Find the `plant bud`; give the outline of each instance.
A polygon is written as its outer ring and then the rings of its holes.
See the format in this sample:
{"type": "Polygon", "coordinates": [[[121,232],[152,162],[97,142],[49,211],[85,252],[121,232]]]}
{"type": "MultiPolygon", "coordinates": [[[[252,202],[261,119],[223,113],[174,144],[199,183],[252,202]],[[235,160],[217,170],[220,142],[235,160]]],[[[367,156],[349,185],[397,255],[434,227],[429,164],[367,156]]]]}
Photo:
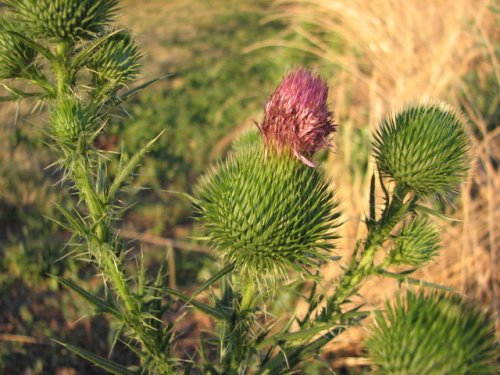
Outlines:
{"type": "Polygon", "coordinates": [[[28,71],[33,68],[37,53],[25,43],[9,32],[15,29],[13,25],[5,19],[0,18],[0,79],[18,78],[22,76],[24,72],[28,71]]]}
{"type": "Polygon", "coordinates": [[[72,142],[77,140],[82,132],[86,130],[90,123],[90,119],[87,113],[79,101],[76,99],[68,97],[60,100],[57,102],[51,112],[51,124],[55,136],[64,141],[68,141],[72,142]]]}
{"type": "Polygon", "coordinates": [[[418,293],[408,292],[405,298],[397,297],[394,306],[387,302],[385,314],[378,312],[371,336],[366,343],[369,354],[375,365],[380,366],[378,374],[401,374],[410,375],[433,374],[495,374],[494,362],[498,353],[495,341],[495,331],[494,322],[491,316],[485,314],[477,307],[455,294],[451,295],[441,292],[435,292],[429,295],[418,293]]]}
{"type": "Polygon", "coordinates": [[[28,29],[34,35],[47,38],[48,39],[74,41],[81,39],[89,39],[94,37],[103,31],[104,27],[111,21],[117,8],[118,0],[8,0],[7,3],[20,21],[26,25],[28,29]]]}
{"type": "Polygon", "coordinates": [[[264,119],[259,128],[267,146],[279,149],[291,150],[293,154],[306,164],[312,167],[316,166],[309,158],[317,151],[328,146],[330,134],[336,130],[332,118],[332,114],[327,107],[328,88],[326,82],[316,75],[301,68],[293,71],[284,77],[282,81],[271,96],[266,105],[264,119]]]}
{"type": "Polygon", "coordinates": [[[138,48],[128,33],[124,32],[119,32],[108,39],[101,45],[96,53],[92,57],[87,65],[90,70],[95,74],[97,82],[109,82],[114,83],[118,86],[123,85],[133,80],[139,72],[141,55],[138,48]]]}
{"type": "Polygon", "coordinates": [[[404,225],[396,237],[394,248],[390,251],[389,256],[390,263],[394,265],[408,265],[416,267],[422,266],[432,260],[438,253],[440,246],[440,238],[439,233],[434,225],[426,219],[420,218],[416,218],[409,223],[404,225]]]}
{"type": "Polygon", "coordinates": [[[338,225],[337,220],[339,216],[333,193],[320,170],[307,167],[290,153],[265,152],[264,145],[255,133],[250,133],[239,142],[225,162],[203,177],[196,190],[198,211],[201,221],[204,225],[210,242],[226,263],[234,263],[239,271],[248,273],[258,279],[268,275],[274,276],[283,275],[288,266],[301,272],[307,272],[307,268],[317,266],[319,262],[326,259],[326,255],[333,247],[331,240],[337,238],[332,231],[338,225]]]}
{"type": "Polygon", "coordinates": [[[470,141],[467,131],[466,123],[460,115],[444,104],[418,104],[409,107],[398,113],[385,119],[374,136],[373,145],[378,167],[383,176],[388,177],[420,196],[440,197],[445,198],[455,191],[465,176],[469,168],[469,155],[470,141]]]}

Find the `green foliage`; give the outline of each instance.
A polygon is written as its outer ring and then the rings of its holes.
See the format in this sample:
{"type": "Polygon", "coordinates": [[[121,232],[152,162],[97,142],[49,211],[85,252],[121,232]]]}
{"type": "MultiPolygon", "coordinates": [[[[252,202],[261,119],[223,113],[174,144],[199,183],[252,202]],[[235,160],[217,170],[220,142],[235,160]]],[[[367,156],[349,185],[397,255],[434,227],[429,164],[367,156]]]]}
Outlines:
{"type": "Polygon", "coordinates": [[[464,119],[457,113],[449,107],[443,104],[416,104],[408,107],[400,112],[386,118],[374,136],[374,150],[380,172],[420,196],[447,197],[454,192],[468,171],[470,162],[469,157],[470,140],[464,119]]]}
{"type": "Polygon", "coordinates": [[[33,49],[13,33],[15,26],[9,21],[3,17],[0,17],[0,79],[16,78],[26,76],[34,66],[34,62],[37,54],[35,50],[33,49]]]}
{"type": "MultiPolygon", "coordinates": [[[[163,265],[151,278],[143,260],[134,268],[131,253],[114,233],[125,213],[124,190],[143,159],[149,154],[135,186],[152,185],[155,193],[140,191],[134,202],[151,198],[156,208],[155,223],[159,231],[179,218],[161,189],[191,191],[191,185],[213,159],[223,153],[234,136],[231,129],[246,127],[270,87],[292,62],[304,61],[280,50],[265,51],[243,56],[240,50],[257,39],[283,29],[278,23],[259,24],[258,10],[268,9],[264,0],[242,12],[237,1],[223,3],[235,11],[218,15],[209,23],[200,22],[190,40],[181,33],[164,42],[171,48],[189,44],[194,62],[161,67],[178,73],[164,81],[161,94],[138,97],[130,112],[136,120],[116,122],[109,129],[112,107],[123,102],[158,80],[154,79],[122,92],[137,77],[140,61],[140,51],[129,34],[110,26],[118,1],[8,0],[6,10],[7,21],[0,36],[0,68],[9,78],[27,78],[3,84],[9,93],[2,101],[36,97],[49,103],[52,142],[60,158],[52,164],[60,167],[60,179],[78,199],[66,199],[51,216],[68,233],[68,253],[88,262],[101,274],[105,290],[96,290],[67,276],[53,278],[93,307],[91,312],[103,314],[116,329],[110,348],[123,342],[139,366],[127,367],[124,360],[104,359],[102,351],[88,350],[62,336],[64,348],[113,373],[173,374],[184,367],[186,373],[196,366],[204,372],[231,374],[258,373],[285,374],[303,361],[315,358],[321,348],[368,314],[359,305],[345,312],[346,304],[369,276],[389,274],[384,268],[388,264],[423,265],[437,252],[438,235],[423,218],[408,223],[393,237],[394,249],[379,264],[377,255],[396,227],[417,209],[419,196],[447,196],[467,170],[467,134],[459,118],[443,106],[413,106],[385,122],[376,137],[376,150],[380,173],[397,181],[390,193],[380,178],[385,195],[383,211],[376,211],[375,174],[372,179],[367,237],[358,241],[349,263],[332,294],[319,289],[320,265],[329,259],[340,214],[330,185],[321,168],[310,168],[291,155],[290,150],[266,148],[254,132],[238,140],[228,158],[203,177],[194,199],[209,242],[222,258],[224,266],[191,294],[167,286],[167,274],[163,265]],[[218,329],[208,340],[201,336],[201,356],[187,364],[177,357],[174,346],[179,335],[174,324],[187,304],[216,322],[218,329]],[[267,314],[270,298],[280,285],[277,276],[282,276],[290,269],[300,272],[306,281],[296,289],[297,295],[309,290],[307,313],[299,319],[293,314],[283,321],[267,314]],[[118,157],[101,149],[114,150],[118,136],[124,136],[123,151],[118,157]],[[275,282],[270,289],[258,288],[258,282],[270,276],[275,282]],[[23,91],[25,85],[39,86],[40,92],[23,91]],[[158,209],[158,196],[168,204],[158,209]],[[209,292],[209,301],[199,299],[199,295],[209,292]]],[[[19,246],[15,256],[6,256],[3,267],[17,274],[38,250],[19,246]]],[[[41,262],[28,270],[39,274],[64,272],[41,262]]],[[[133,213],[141,212],[140,221],[147,215],[143,205],[133,213]]],[[[53,245],[46,254],[48,259],[54,259],[53,245]]],[[[33,321],[33,314],[24,312],[25,321],[33,321]]],[[[8,216],[1,213],[0,220],[8,220],[8,216]]],[[[276,316],[289,309],[276,310],[276,316]]]]}
{"type": "Polygon", "coordinates": [[[27,27],[27,31],[33,36],[38,37],[42,37],[58,41],[64,41],[73,42],[83,39],[89,39],[94,37],[103,31],[106,24],[112,20],[117,9],[118,0],[8,0],[4,2],[12,8],[17,20],[27,27]]]}
{"type": "Polygon", "coordinates": [[[376,324],[372,329],[372,335],[366,344],[370,355],[376,365],[380,366],[380,374],[421,375],[419,374],[439,375],[449,374],[464,375],[494,374],[495,370],[494,363],[499,351],[495,343],[495,329],[492,317],[483,313],[478,307],[456,295],[451,295],[441,292],[433,292],[427,295],[421,292],[417,293],[409,291],[403,299],[400,295],[396,300],[394,306],[387,302],[385,314],[379,312],[376,317],[376,324]]]}
{"type": "Polygon", "coordinates": [[[438,253],[440,246],[440,237],[436,227],[426,218],[421,218],[417,217],[408,223],[404,225],[395,237],[395,243],[389,254],[389,260],[390,264],[399,265],[408,265],[416,267],[420,267],[431,261],[438,253]]]}
{"type": "Polygon", "coordinates": [[[286,152],[277,153],[272,150],[265,150],[260,139],[254,134],[249,134],[235,146],[233,153],[213,171],[203,177],[196,192],[198,209],[209,240],[227,264],[235,263],[237,269],[255,276],[266,274],[284,274],[289,267],[302,271],[327,259],[325,254],[319,250],[331,251],[333,247],[331,240],[336,238],[332,230],[338,225],[339,213],[333,192],[321,171],[307,166],[294,158],[286,152]]]}

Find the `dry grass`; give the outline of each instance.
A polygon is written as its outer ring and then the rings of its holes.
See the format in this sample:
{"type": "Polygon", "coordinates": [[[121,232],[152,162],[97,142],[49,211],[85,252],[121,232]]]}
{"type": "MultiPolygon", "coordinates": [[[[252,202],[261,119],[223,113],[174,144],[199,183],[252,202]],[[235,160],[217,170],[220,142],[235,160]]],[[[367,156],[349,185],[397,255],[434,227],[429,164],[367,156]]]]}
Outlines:
{"type": "MultiPolygon", "coordinates": [[[[468,74],[476,73],[480,85],[493,76],[495,90],[484,95],[490,95],[491,109],[498,106],[499,63],[494,50],[498,49],[499,35],[495,25],[495,6],[498,14],[498,4],[485,0],[276,0],[276,13],[269,18],[288,21],[290,34],[252,46],[248,50],[269,46],[284,46],[301,49],[319,57],[325,66],[340,67],[330,80],[336,115],[341,125],[336,142],[338,150],[332,158],[330,165],[346,213],[350,215],[345,226],[340,251],[347,255],[353,247],[355,239],[365,232],[362,220],[367,209],[369,178],[374,167],[371,160],[365,173],[352,166],[359,158],[360,146],[357,142],[366,138],[370,127],[376,125],[384,114],[409,102],[429,98],[445,100],[464,109],[474,131],[473,150],[476,160],[469,180],[464,184],[460,197],[450,215],[460,222],[440,222],[444,248],[438,261],[417,275],[426,280],[449,285],[469,296],[480,300],[498,315],[498,243],[500,235],[500,201],[498,197],[500,149],[500,131],[497,125],[487,127],[490,120],[478,104],[477,92],[464,79],[468,74]]],[[[393,291],[396,284],[374,279],[360,293],[371,303],[377,304],[393,291]]],[[[338,269],[330,269],[332,278],[338,274],[338,269]]]]}

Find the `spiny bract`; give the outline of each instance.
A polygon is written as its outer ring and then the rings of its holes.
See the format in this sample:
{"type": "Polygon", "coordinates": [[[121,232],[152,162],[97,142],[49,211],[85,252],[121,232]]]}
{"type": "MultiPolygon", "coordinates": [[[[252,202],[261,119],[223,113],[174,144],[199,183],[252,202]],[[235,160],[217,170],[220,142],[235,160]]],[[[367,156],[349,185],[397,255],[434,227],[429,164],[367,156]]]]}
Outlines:
{"type": "Polygon", "coordinates": [[[404,299],[398,295],[394,306],[387,302],[385,315],[379,312],[376,317],[376,324],[372,329],[372,334],[366,343],[371,358],[376,365],[380,366],[379,373],[397,375],[442,375],[446,374],[465,375],[494,374],[493,363],[497,353],[493,318],[481,312],[479,308],[462,299],[457,295],[451,295],[441,292],[436,292],[426,295],[421,292],[417,294],[409,291],[404,299]]]}
{"type": "Polygon", "coordinates": [[[198,211],[209,237],[209,241],[216,249],[225,262],[235,264],[237,269],[253,274],[258,278],[268,273],[272,276],[283,274],[288,266],[303,272],[326,258],[326,252],[333,248],[331,241],[336,237],[332,231],[338,225],[337,221],[339,214],[333,193],[320,170],[311,168],[302,163],[289,152],[266,152],[262,142],[255,133],[250,133],[236,145],[231,155],[214,170],[203,178],[197,189],[197,199],[198,211]]]}
{"type": "Polygon", "coordinates": [[[19,38],[18,38],[12,33],[15,28],[13,24],[6,19],[0,17],[0,79],[18,78],[30,72],[30,68],[34,68],[34,64],[37,53],[35,51],[19,38]]]}
{"type": "Polygon", "coordinates": [[[79,136],[88,126],[91,122],[87,113],[81,103],[77,99],[70,97],[59,100],[51,111],[51,122],[54,133],[56,137],[64,141],[75,141],[79,136]]]}
{"type": "Polygon", "coordinates": [[[422,266],[432,260],[437,254],[440,247],[440,237],[436,227],[427,218],[415,218],[409,223],[404,225],[396,236],[394,248],[390,252],[389,257],[391,264],[398,265],[408,265],[416,267],[422,266]]]}
{"type": "Polygon", "coordinates": [[[14,15],[34,36],[57,40],[75,41],[81,39],[87,39],[92,38],[103,31],[107,23],[111,21],[117,8],[118,0],[7,0],[6,3],[14,13],[14,15]]]}
{"type": "Polygon", "coordinates": [[[465,122],[460,115],[444,104],[418,104],[409,107],[398,113],[385,119],[376,133],[374,139],[374,149],[377,162],[380,172],[420,196],[446,197],[455,191],[469,169],[469,138],[465,122]]]}
{"type": "Polygon", "coordinates": [[[141,55],[138,48],[130,36],[127,32],[122,31],[115,34],[105,41],[91,58],[86,66],[94,73],[98,82],[110,82],[114,84],[120,85],[128,83],[136,77],[139,71],[141,55]]]}

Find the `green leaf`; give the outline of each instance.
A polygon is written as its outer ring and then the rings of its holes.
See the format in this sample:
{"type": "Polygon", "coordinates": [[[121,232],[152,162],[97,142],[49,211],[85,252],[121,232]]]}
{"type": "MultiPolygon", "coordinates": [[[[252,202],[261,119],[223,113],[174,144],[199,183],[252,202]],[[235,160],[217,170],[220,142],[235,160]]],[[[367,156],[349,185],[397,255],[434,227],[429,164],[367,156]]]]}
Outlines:
{"type": "Polygon", "coordinates": [[[439,284],[413,278],[407,276],[415,271],[415,269],[411,269],[407,270],[397,273],[393,273],[382,269],[377,271],[378,275],[394,278],[399,280],[402,282],[406,282],[410,284],[415,285],[432,288],[445,291],[452,292],[458,292],[453,288],[445,286],[439,284]]]}
{"type": "Polygon", "coordinates": [[[90,362],[99,367],[115,375],[137,375],[140,373],[137,371],[131,371],[126,367],[96,355],[82,348],[66,343],[54,339],[52,340],[61,345],[74,353],[90,362]]]}
{"type": "Polygon", "coordinates": [[[224,268],[207,280],[197,289],[194,292],[190,298],[194,298],[201,293],[206,289],[212,285],[221,278],[229,273],[234,270],[234,264],[230,264],[224,268]]]}
{"type": "Polygon", "coordinates": [[[13,94],[11,95],[5,96],[1,96],[0,98],[0,102],[14,101],[30,97],[45,97],[46,95],[45,93],[35,92],[25,92],[21,90],[3,83],[1,85],[8,91],[13,94]]]}
{"type": "Polygon", "coordinates": [[[370,200],[369,198],[370,206],[370,222],[375,222],[376,220],[376,209],[375,190],[375,174],[373,173],[371,178],[370,185],[370,200]]]}
{"type": "Polygon", "coordinates": [[[123,103],[129,99],[131,97],[137,94],[152,84],[158,81],[163,80],[169,77],[173,76],[173,74],[169,74],[161,77],[152,79],[128,91],[127,91],[118,97],[116,98],[112,98],[109,103],[106,104],[109,105],[117,105],[123,103]]]}
{"type": "Polygon", "coordinates": [[[444,214],[434,209],[421,205],[415,205],[414,210],[415,208],[415,211],[421,214],[426,214],[438,217],[439,218],[444,220],[451,221],[460,222],[461,220],[445,216],[444,214]]]}
{"type": "Polygon", "coordinates": [[[260,348],[273,343],[286,342],[288,343],[294,341],[302,340],[306,340],[319,333],[324,331],[329,330],[339,325],[337,321],[329,323],[323,324],[310,328],[301,330],[296,332],[278,334],[268,338],[259,343],[257,347],[260,348]]]}
{"type": "Polygon", "coordinates": [[[128,161],[125,165],[121,166],[112,184],[109,189],[107,197],[107,202],[112,202],[114,199],[118,190],[120,189],[122,185],[130,176],[132,172],[137,166],[141,160],[155,142],[164,134],[165,130],[164,129],[161,133],[149,142],[128,161]]]}
{"type": "Polygon", "coordinates": [[[95,40],[90,44],[85,49],[81,51],[74,57],[71,69],[75,71],[79,69],[83,65],[85,64],[89,57],[91,57],[95,50],[109,39],[123,31],[122,29],[117,29],[95,40]]]}
{"type": "Polygon", "coordinates": [[[52,52],[48,49],[44,47],[40,44],[36,42],[22,34],[15,31],[7,30],[6,32],[21,40],[24,43],[45,57],[49,62],[54,63],[56,62],[56,58],[52,52]]]}
{"type": "Polygon", "coordinates": [[[55,276],[51,276],[54,278],[61,284],[71,289],[87,301],[92,305],[97,308],[97,311],[101,313],[108,313],[112,315],[117,319],[121,319],[120,312],[109,302],[103,300],[86,291],[70,280],[61,277],[55,276]]]}
{"type": "MultiPolygon", "coordinates": [[[[88,230],[85,227],[86,222],[82,222],[82,220],[78,214],[78,219],[77,219],[67,210],[58,204],[56,203],[54,204],[56,208],[64,217],[68,222],[70,229],[75,232],[79,235],[84,237],[88,234],[88,230]]],[[[63,227],[67,227],[69,226],[62,223],[58,223],[63,227]]]]}
{"type": "Polygon", "coordinates": [[[200,302],[187,295],[182,292],[172,288],[164,287],[163,290],[167,293],[175,296],[183,301],[188,303],[199,310],[214,318],[219,320],[223,320],[227,319],[227,315],[217,309],[213,307],[200,302]]]}

